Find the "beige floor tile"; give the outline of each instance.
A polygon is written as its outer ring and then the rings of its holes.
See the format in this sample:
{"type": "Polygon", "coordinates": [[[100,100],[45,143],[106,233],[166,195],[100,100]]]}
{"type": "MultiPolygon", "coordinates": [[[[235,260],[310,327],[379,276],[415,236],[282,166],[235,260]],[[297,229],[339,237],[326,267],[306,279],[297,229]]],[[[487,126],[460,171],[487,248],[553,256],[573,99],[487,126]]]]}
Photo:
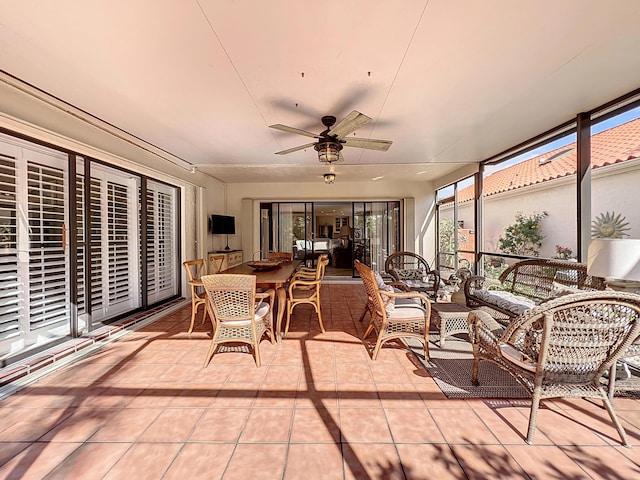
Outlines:
{"type": "Polygon", "coordinates": [[[489,478],[502,479],[528,479],[527,475],[505,447],[498,445],[453,445],[451,448],[469,480],[484,480],[489,478]]]}
{"type": "Polygon", "coordinates": [[[425,409],[401,409],[396,408],[385,410],[386,417],[395,443],[444,443],[444,438],[429,412],[425,409]]]}
{"type": "Polygon", "coordinates": [[[299,408],[295,410],[294,415],[291,436],[291,443],[335,443],[340,442],[340,423],[339,414],[337,409],[307,408],[299,408]]]}
{"type": "Polygon", "coordinates": [[[182,442],[187,439],[204,413],[204,409],[176,408],[167,408],[161,413],[139,437],[137,441],[146,442],[182,442]]]}
{"type": "Polygon", "coordinates": [[[342,442],[372,442],[376,443],[391,442],[391,435],[384,412],[382,408],[340,408],[340,421],[342,437],[342,442]]]}
{"type": "Polygon", "coordinates": [[[224,480],[272,480],[278,478],[282,478],[287,449],[287,443],[275,443],[271,444],[238,444],[232,456],[224,476],[224,480]]]}
{"type": "Polygon", "coordinates": [[[123,442],[134,442],[158,417],[164,410],[160,408],[139,408],[137,409],[124,409],[119,411],[99,428],[91,438],[91,441],[104,442],[114,441],[123,442]]]}
{"type": "Polygon", "coordinates": [[[348,480],[357,480],[366,478],[392,480],[401,480],[405,478],[399,456],[394,445],[385,443],[354,443],[350,442],[342,444],[343,454],[343,465],[345,476],[344,478],[348,480]]]}
{"type": "Polygon", "coordinates": [[[472,409],[466,408],[441,408],[429,410],[437,425],[444,436],[446,441],[451,444],[494,444],[498,443],[497,439],[472,409]]]}
{"type": "Polygon", "coordinates": [[[114,466],[103,479],[108,480],[130,479],[133,478],[137,480],[151,480],[161,478],[169,467],[182,446],[180,443],[137,443],[132,446],[114,466]]]}
{"type": "Polygon", "coordinates": [[[343,470],[341,450],[341,445],[338,443],[326,443],[318,444],[309,443],[305,444],[290,444],[286,463],[284,479],[299,480],[299,479],[316,480],[334,480],[343,478],[343,470]]]}
{"type": "Polygon", "coordinates": [[[88,478],[102,478],[125,454],[133,445],[126,443],[85,443],[78,448],[70,455],[63,460],[59,458],[57,467],[52,470],[46,478],[49,480],[62,480],[88,478]]]}
{"type": "Polygon", "coordinates": [[[293,413],[293,409],[271,408],[265,408],[261,409],[253,409],[248,419],[244,430],[240,438],[240,442],[245,443],[270,442],[280,442],[284,443],[289,441],[293,413]]]}
{"type": "Polygon", "coordinates": [[[214,480],[221,479],[234,449],[235,445],[231,444],[217,444],[187,443],[180,451],[162,480],[214,480]]]}
{"type": "Polygon", "coordinates": [[[197,442],[201,441],[220,442],[237,442],[245,426],[251,411],[249,408],[209,408],[204,414],[190,436],[189,441],[197,442]]]}
{"type": "Polygon", "coordinates": [[[589,475],[577,464],[559,447],[547,445],[512,445],[505,446],[511,457],[515,459],[520,466],[533,480],[560,479],[590,479],[589,475]]]}
{"type": "MultiPolygon", "coordinates": [[[[0,446],[3,450],[1,455],[4,456],[13,450],[14,455],[0,467],[0,479],[42,479],[50,472],[59,465],[68,461],[67,459],[74,451],[82,446],[82,444],[69,442],[51,443],[40,443],[22,444],[22,450],[17,450],[10,447],[5,451],[6,444],[0,444],[0,446]]],[[[105,471],[116,460],[112,459],[106,461],[105,471]]],[[[99,461],[97,467],[100,468],[99,461]]]]}
{"type": "Polygon", "coordinates": [[[450,480],[460,480],[465,478],[464,472],[459,464],[457,459],[447,444],[426,444],[415,443],[411,444],[396,444],[404,472],[407,480],[422,480],[427,479],[450,480]]]}

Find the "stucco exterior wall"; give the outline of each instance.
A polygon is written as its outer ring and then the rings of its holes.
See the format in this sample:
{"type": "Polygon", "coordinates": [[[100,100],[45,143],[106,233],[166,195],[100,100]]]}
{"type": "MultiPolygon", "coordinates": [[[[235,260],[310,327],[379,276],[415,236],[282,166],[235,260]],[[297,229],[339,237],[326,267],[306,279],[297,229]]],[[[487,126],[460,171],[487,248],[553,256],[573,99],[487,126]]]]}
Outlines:
{"type": "MultiPolygon", "coordinates": [[[[546,211],[549,215],[542,220],[542,232],[545,236],[540,253],[540,257],[552,257],[556,255],[555,245],[571,248],[575,255],[577,248],[576,176],[571,176],[484,198],[483,224],[485,239],[482,249],[486,251],[497,251],[498,239],[504,232],[504,228],[514,223],[516,211],[526,214],[546,211]]],[[[613,212],[623,215],[629,224],[629,238],[640,238],[640,210],[637,206],[640,195],[637,190],[640,183],[640,159],[592,170],[591,191],[591,220],[595,219],[600,213],[613,212]]],[[[457,219],[465,221],[465,227],[473,222],[473,208],[470,201],[459,206],[457,219]]]]}

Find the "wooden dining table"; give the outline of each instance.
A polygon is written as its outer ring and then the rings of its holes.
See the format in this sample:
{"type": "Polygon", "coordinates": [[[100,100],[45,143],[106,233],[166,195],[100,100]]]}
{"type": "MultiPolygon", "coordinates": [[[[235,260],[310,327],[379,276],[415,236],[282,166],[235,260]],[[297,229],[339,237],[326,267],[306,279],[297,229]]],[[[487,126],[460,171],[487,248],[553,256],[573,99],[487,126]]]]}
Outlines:
{"type": "Polygon", "coordinates": [[[274,289],[276,296],[276,338],[279,343],[281,340],[281,330],[282,320],[286,306],[286,299],[287,293],[285,289],[285,285],[295,272],[301,261],[290,261],[288,262],[282,262],[278,268],[267,270],[257,270],[249,266],[250,261],[244,263],[220,272],[224,274],[250,274],[256,276],[256,287],[261,288],[274,289]]]}

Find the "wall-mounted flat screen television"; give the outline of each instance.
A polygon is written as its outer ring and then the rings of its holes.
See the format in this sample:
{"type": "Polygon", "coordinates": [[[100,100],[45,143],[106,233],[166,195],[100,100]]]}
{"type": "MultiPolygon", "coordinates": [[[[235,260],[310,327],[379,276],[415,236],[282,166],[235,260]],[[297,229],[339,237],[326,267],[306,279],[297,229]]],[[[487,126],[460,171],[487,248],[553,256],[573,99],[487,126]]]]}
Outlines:
{"type": "Polygon", "coordinates": [[[209,230],[211,234],[218,234],[235,235],[235,218],[232,216],[212,214],[209,220],[209,230]]]}

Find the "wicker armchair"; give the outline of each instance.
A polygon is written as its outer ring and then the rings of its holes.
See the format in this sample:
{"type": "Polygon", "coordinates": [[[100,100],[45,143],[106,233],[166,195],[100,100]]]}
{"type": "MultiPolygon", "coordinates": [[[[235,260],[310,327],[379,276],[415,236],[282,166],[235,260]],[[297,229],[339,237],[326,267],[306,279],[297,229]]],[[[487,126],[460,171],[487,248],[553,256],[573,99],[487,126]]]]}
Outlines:
{"type": "Polygon", "coordinates": [[[208,297],[207,306],[214,328],[211,344],[203,367],[207,366],[217,346],[222,343],[235,342],[245,343],[253,346],[257,368],[261,366],[259,344],[263,334],[268,333],[273,344],[275,339],[273,325],[273,308],[275,297],[275,290],[269,290],[263,293],[256,293],[256,275],[217,274],[204,276],[202,280],[208,297]]]}
{"type": "Polygon", "coordinates": [[[199,306],[203,304],[203,313],[202,324],[205,320],[207,315],[207,309],[205,305],[206,295],[203,289],[201,293],[199,290],[204,288],[201,278],[202,276],[207,274],[206,263],[204,259],[196,259],[183,262],[183,266],[187,272],[188,280],[191,290],[191,297],[192,309],[189,329],[187,333],[191,334],[193,330],[195,317],[199,306]]]}
{"type": "Polygon", "coordinates": [[[416,338],[423,342],[425,359],[429,359],[428,344],[429,325],[431,309],[431,305],[428,298],[420,292],[405,292],[381,291],[376,281],[374,271],[367,266],[356,260],[355,265],[362,280],[369,300],[372,306],[371,313],[371,321],[363,336],[363,343],[374,328],[379,336],[371,359],[375,360],[383,343],[396,338],[411,337],[416,338]],[[395,299],[418,299],[419,303],[411,305],[406,304],[395,309],[395,299]]]}
{"type": "Polygon", "coordinates": [[[327,254],[322,254],[318,259],[316,269],[302,269],[295,273],[288,287],[287,306],[287,316],[284,335],[286,338],[289,328],[291,315],[295,306],[303,304],[311,304],[314,308],[317,314],[320,328],[323,334],[325,331],[321,314],[321,306],[320,295],[321,285],[324,275],[325,269],[329,262],[329,258],[327,254]]]}
{"type": "Polygon", "coordinates": [[[468,319],[474,354],[472,377],[474,383],[478,384],[478,369],[480,360],[492,361],[513,375],[532,395],[532,402],[526,443],[533,444],[537,413],[541,399],[561,397],[598,398],[602,400],[624,444],[628,445],[626,435],[602,383],[602,378],[638,335],[640,331],[640,296],[606,291],[597,291],[572,294],[552,300],[528,310],[516,318],[505,329],[485,311],[475,310],[470,313],[468,319]]]}
{"type": "Polygon", "coordinates": [[[435,301],[437,298],[437,294],[442,282],[438,271],[432,270],[426,260],[422,257],[414,253],[402,251],[390,255],[385,262],[385,272],[398,281],[404,282],[411,290],[425,293],[435,301]]]}

